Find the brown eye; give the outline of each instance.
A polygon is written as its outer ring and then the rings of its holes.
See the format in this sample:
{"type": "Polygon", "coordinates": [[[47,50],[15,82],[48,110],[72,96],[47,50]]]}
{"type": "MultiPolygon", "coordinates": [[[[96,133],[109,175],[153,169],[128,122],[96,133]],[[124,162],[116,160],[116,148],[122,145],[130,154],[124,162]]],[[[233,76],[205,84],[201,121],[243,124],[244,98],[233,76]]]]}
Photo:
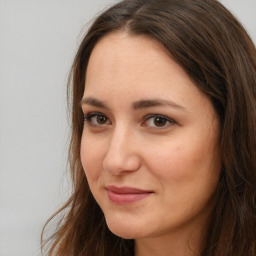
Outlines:
{"type": "Polygon", "coordinates": [[[110,120],[105,115],[101,113],[93,112],[94,113],[89,113],[89,114],[84,116],[84,121],[91,126],[103,126],[111,124],[110,120]]]}
{"type": "Polygon", "coordinates": [[[162,129],[170,127],[172,125],[176,124],[176,122],[174,120],[167,116],[158,114],[151,114],[147,116],[146,115],[144,122],[143,121],[143,126],[147,126],[153,128],[157,128],[162,129]]]}
{"type": "Polygon", "coordinates": [[[106,117],[102,115],[98,115],[96,118],[98,124],[101,125],[108,123],[107,122],[107,118],[106,117]]]}
{"type": "Polygon", "coordinates": [[[161,117],[157,117],[155,118],[154,119],[154,125],[157,127],[161,127],[166,125],[167,121],[165,118],[161,117]]]}

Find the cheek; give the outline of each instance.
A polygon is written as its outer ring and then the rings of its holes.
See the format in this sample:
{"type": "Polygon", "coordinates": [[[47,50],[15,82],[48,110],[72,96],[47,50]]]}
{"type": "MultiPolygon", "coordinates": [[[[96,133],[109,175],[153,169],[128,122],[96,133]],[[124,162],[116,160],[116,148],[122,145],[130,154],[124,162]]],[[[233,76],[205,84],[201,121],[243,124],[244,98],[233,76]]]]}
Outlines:
{"type": "Polygon", "coordinates": [[[82,135],[80,155],[83,168],[85,172],[85,174],[88,180],[88,182],[97,180],[101,173],[101,164],[100,166],[101,161],[100,161],[103,149],[102,147],[97,146],[97,140],[90,138],[90,136],[86,136],[82,135]]]}
{"type": "Polygon", "coordinates": [[[181,216],[193,215],[208,205],[208,203],[214,194],[219,180],[220,168],[220,163],[216,148],[212,144],[209,148],[204,142],[200,143],[189,143],[190,147],[186,144],[180,144],[177,146],[169,145],[167,150],[161,152],[151,152],[152,154],[147,158],[150,162],[148,165],[151,173],[160,183],[159,193],[163,195],[162,202],[169,209],[176,209],[173,214],[177,214],[177,219],[181,216]]]}
{"type": "Polygon", "coordinates": [[[171,143],[166,143],[157,148],[155,147],[147,147],[148,166],[152,166],[148,168],[160,179],[164,180],[168,180],[172,183],[177,184],[191,182],[194,180],[200,180],[210,176],[216,177],[218,179],[220,164],[218,148],[212,140],[208,143],[205,143],[206,140],[190,140],[185,138],[182,140],[178,140],[177,142],[173,139],[171,143]]]}

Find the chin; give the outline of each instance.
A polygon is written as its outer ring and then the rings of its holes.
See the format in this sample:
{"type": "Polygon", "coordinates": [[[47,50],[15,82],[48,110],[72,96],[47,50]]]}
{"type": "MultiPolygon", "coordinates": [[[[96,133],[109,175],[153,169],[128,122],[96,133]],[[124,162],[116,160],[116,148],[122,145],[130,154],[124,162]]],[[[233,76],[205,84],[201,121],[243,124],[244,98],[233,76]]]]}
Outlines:
{"type": "Polygon", "coordinates": [[[133,225],[125,220],[121,223],[117,221],[111,220],[106,220],[107,225],[110,231],[117,236],[126,239],[137,239],[143,237],[143,235],[141,232],[143,229],[140,227],[133,225]]]}

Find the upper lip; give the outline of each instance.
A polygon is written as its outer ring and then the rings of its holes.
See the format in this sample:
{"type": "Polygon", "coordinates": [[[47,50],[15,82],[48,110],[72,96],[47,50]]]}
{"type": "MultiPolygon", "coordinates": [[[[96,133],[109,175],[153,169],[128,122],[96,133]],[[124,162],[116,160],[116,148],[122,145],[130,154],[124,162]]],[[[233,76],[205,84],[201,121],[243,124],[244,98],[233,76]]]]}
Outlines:
{"type": "Polygon", "coordinates": [[[111,192],[118,194],[139,194],[148,193],[152,193],[152,191],[144,190],[136,188],[126,186],[120,187],[115,186],[111,185],[112,186],[107,186],[106,189],[111,192]]]}

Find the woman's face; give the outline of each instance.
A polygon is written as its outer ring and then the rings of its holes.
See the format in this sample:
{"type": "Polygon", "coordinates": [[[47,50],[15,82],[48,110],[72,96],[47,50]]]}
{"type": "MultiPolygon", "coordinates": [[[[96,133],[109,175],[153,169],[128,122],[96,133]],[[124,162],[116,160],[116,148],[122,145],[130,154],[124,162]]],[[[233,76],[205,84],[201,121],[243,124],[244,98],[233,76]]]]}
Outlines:
{"type": "Polygon", "coordinates": [[[219,140],[219,129],[218,118],[210,101],[195,85],[182,68],[172,60],[158,42],[143,36],[132,36],[122,32],[116,32],[106,36],[98,42],[91,55],[86,74],[86,81],[82,104],[85,120],[81,144],[81,160],[91,191],[103,212],[108,226],[112,232],[119,236],[126,238],[144,239],[169,235],[181,231],[189,233],[193,230],[199,230],[206,221],[212,209],[214,202],[214,196],[220,173],[219,140]]]}

